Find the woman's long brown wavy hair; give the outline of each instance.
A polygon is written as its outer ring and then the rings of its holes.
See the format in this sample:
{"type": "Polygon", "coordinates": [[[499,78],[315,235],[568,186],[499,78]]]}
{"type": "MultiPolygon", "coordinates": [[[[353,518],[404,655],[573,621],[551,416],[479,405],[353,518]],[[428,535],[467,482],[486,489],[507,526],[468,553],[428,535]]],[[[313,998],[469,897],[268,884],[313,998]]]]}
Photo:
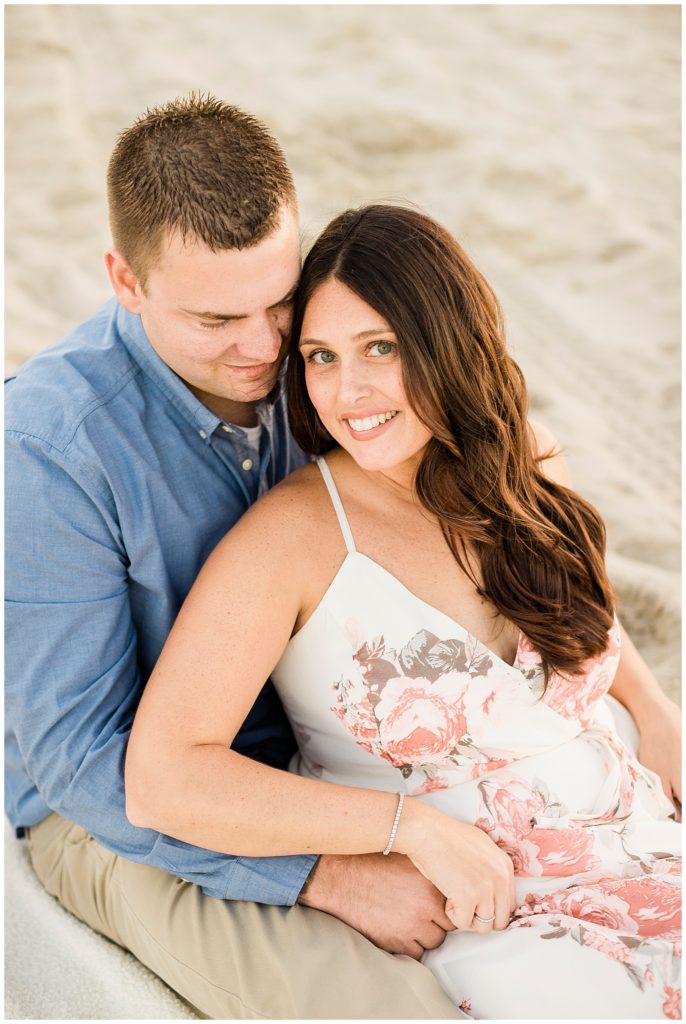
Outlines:
{"type": "Polygon", "coordinates": [[[506,351],[501,309],[493,291],[452,236],[429,217],[408,208],[374,205],[340,214],[322,233],[307,257],[296,299],[288,371],[289,409],[293,434],[305,452],[322,455],[336,444],[320,422],[306,392],[304,360],[297,350],[305,308],[316,288],[335,277],[382,316],[397,336],[407,400],[432,435],[415,476],[415,490],[423,506],[437,517],[453,556],[483,596],[526,635],[541,655],[547,681],[551,672],[574,674],[585,660],[605,651],[614,612],[614,598],[604,565],[605,529],[598,512],[577,494],[545,477],[534,454],[527,419],[528,394],[521,370],[506,351]],[[475,572],[467,550],[477,555],[481,580],[475,572]]]}

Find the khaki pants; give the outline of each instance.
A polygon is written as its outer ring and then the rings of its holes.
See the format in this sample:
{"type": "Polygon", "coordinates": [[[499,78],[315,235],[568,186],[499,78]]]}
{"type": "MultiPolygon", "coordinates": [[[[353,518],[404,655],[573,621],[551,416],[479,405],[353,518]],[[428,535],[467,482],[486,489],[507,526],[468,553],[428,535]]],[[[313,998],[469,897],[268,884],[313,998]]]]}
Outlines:
{"type": "Polygon", "coordinates": [[[308,907],[275,907],[240,901],[222,901],[205,896],[198,887],[161,870],[129,861],[100,846],[84,829],[54,814],[29,830],[29,848],[33,865],[42,884],[64,907],[95,930],[131,952],[201,1014],[213,1019],[459,1019],[464,1015],[452,1005],[426,968],[408,957],[387,954],[334,917],[308,907]]]}

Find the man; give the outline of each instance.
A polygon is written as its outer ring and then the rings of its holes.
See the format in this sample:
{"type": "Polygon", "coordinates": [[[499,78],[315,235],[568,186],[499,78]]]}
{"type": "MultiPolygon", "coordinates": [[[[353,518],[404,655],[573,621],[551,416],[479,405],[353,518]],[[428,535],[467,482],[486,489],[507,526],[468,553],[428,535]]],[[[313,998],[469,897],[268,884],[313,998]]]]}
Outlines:
{"type": "MultiPolygon", "coordinates": [[[[299,274],[297,210],[293,180],[279,146],[259,121],[214,99],[194,95],[144,114],[119,140],[109,163],[108,188],[113,247],[104,257],[115,298],[57,345],[28,362],[7,386],[7,810],[18,835],[27,834],[34,868],[49,893],[90,926],[127,948],[203,1014],[213,1018],[450,1018],[460,1016],[417,960],[424,948],[440,944],[449,925],[440,894],[402,856],[241,858],[217,854],[129,824],[125,815],[123,770],[126,742],[138,699],[182,602],[205,559],[222,535],[257,497],[305,460],[289,436],[279,378],[290,324],[290,302],[299,274]]],[[[284,767],[294,744],[275,694],[267,684],[233,745],[240,753],[284,767]]]]}

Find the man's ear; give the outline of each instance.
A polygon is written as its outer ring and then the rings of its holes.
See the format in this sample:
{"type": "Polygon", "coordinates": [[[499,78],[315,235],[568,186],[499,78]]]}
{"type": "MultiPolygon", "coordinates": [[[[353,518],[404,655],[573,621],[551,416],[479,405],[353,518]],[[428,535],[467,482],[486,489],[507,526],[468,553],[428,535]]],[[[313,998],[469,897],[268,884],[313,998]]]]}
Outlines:
{"type": "Polygon", "coordinates": [[[139,313],[141,309],[142,289],[138,279],[130,267],[120,250],[113,248],[105,253],[104,258],[106,267],[111,284],[117,298],[121,305],[132,313],[139,313]]]}

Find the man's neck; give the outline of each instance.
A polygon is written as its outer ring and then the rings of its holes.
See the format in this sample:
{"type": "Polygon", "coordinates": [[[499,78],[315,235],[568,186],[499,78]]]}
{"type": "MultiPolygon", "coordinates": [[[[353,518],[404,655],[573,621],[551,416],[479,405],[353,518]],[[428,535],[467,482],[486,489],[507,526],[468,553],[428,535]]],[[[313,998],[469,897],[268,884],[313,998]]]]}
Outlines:
{"type": "Polygon", "coordinates": [[[188,385],[193,394],[212,412],[224,421],[232,423],[242,427],[249,427],[258,425],[257,408],[257,402],[240,402],[212,395],[192,386],[188,385]]]}

